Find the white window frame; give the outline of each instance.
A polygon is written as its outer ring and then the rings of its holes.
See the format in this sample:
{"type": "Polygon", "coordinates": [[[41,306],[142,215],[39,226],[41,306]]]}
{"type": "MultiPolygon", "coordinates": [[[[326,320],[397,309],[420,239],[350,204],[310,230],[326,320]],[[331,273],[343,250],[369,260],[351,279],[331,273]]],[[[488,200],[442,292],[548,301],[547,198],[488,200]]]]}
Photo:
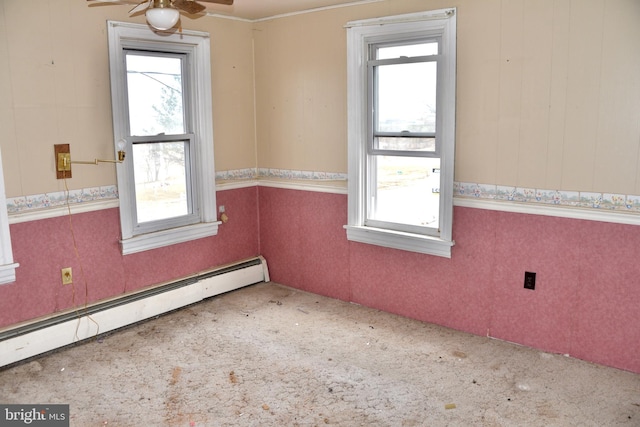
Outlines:
{"type": "Polygon", "coordinates": [[[193,167],[192,188],[194,203],[198,208],[199,221],[189,225],[178,224],[174,227],[155,231],[135,226],[135,186],[132,163],[130,158],[117,166],[117,175],[120,206],[120,217],[122,238],[120,242],[123,254],[128,254],[211,236],[217,234],[219,221],[217,221],[213,140],[210,58],[210,41],[208,33],[186,30],[174,34],[156,33],[146,25],[108,21],[109,58],[110,64],[112,107],[114,134],[114,151],[117,151],[117,142],[125,139],[127,153],[131,153],[131,138],[128,134],[128,114],[126,89],[125,56],[126,50],[137,49],[161,52],[183,53],[187,55],[189,64],[187,84],[191,85],[188,91],[191,95],[186,101],[185,110],[191,111],[191,122],[187,125],[193,132],[192,146],[194,163],[193,167]]]}
{"type": "Polygon", "coordinates": [[[456,8],[431,11],[348,22],[347,27],[348,123],[348,223],[345,227],[348,240],[450,258],[452,245],[453,191],[455,139],[456,29],[456,8]],[[369,130],[368,75],[369,45],[422,38],[440,38],[443,60],[439,62],[438,86],[437,136],[441,151],[439,231],[434,236],[365,225],[366,207],[366,189],[370,182],[367,166],[367,149],[369,130]]]}
{"type": "Polygon", "coordinates": [[[16,270],[19,264],[14,262],[7,208],[7,201],[5,193],[5,188],[2,159],[0,154],[0,284],[4,284],[11,283],[16,281],[16,270]]]}

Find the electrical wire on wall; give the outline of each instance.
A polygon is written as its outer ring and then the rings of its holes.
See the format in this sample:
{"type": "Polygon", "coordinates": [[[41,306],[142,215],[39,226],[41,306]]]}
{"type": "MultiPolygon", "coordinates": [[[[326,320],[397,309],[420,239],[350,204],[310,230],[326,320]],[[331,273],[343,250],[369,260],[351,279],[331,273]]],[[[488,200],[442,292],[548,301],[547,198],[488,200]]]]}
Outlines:
{"type": "MultiPolygon", "coordinates": [[[[80,277],[85,289],[84,305],[83,308],[86,311],[88,304],[88,283],[84,271],[82,260],[78,248],[74,230],[70,202],[69,200],[70,194],[66,177],[66,171],[63,172],[63,177],[65,192],[65,200],[68,213],[69,227],[75,256],[80,269],[80,277]]],[[[78,322],[77,323],[75,331],[75,339],[79,341],[80,340],[78,332],[83,314],[78,309],[76,302],[76,290],[74,280],[71,281],[72,291],[72,306],[76,313],[78,322]]],[[[96,337],[99,335],[100,325],[88,314],[84,314],[88,319],[96,325],[96,337]]]]}

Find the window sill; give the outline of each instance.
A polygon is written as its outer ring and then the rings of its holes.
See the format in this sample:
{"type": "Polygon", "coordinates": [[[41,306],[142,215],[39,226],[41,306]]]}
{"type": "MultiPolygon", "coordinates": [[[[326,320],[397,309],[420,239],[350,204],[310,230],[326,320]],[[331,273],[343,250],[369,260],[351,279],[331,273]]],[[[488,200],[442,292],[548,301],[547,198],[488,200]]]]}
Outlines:
{"type": "Polygon", "coordinates": [[[451,258],[451,248],[456,242],[450,241],[435,237],[394,231],[370,227],[346,225],[347,239],[353,241],[397,249],[432,255],[451,258]]]}
{"type": "Polygon", "coordinates": [[[217,235],[218,230],[218,226],[222,222],[216,221],[217,222],[202,223],[140,235],[120,241],[123,255],[131,254],[148,250],[172,245],[215,235],[217,235]]]}
{"type": "Polygon", "coordinates": [[[10,263],[12,264],[0,265],[0,284],[4,284],[11,283],[16,281],[16,270],[19,265],[18,263],[10,263]]]}

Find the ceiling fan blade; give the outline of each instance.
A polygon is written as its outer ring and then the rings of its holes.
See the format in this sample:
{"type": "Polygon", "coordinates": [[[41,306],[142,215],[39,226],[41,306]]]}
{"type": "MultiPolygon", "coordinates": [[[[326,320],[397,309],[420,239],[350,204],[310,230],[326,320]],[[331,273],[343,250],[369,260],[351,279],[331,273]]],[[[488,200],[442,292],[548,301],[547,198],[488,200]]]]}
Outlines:
{"type": "Polygon", "coordinates": [[[145,0],[137,5],[129,11],[129,14],[133,14],[134,13],[139,12],[148,8],[151,4],[152,0],[145,0]]]}
{"type": "Polygon", "coordinates": [[[192,0],[173,0],[172,5],[173,6],[178,9],[186,12],[190,14],[195,14],[204,11],[206,7],[192,0]]]}
{"type": "Polygon", "coordinates": [[[200,0],[198,1],[204,2],[220,4],[225,5],[233,5],[233,1],[235,0],[200,0]]]}

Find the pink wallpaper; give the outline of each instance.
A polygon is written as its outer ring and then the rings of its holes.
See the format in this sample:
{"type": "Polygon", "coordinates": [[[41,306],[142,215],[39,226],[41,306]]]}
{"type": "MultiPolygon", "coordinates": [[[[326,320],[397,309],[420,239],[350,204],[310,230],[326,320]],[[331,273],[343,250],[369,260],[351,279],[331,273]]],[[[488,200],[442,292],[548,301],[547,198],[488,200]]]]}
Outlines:
{"type": "Polygon", "coordinates": [[[633,226],[458,207],[454,209],[454,238],[456,242],[451,259],[430,256],[347,241],[343,226],[346,222],[347,196],[341,195],[269,188],[260,188],[260,229],[261,251],[268,261],[272,280],[286,285],[476,334],[489,336],[640,373],[640,263],[636,261],[640,242],[640,229],[633,226]],[[525,270],[536,272],[536,289],[532,291],[523,288],[525,270]]]}
{"type": "Polygon", "coordinates": [[[72,216],[79,258],[75,254],[68,216],[11,225],[14,258],[19,264],[16,283],[0,285],[0,327],[6,326],[182,277],[202,270],[260,254],[266,257],[273,282],[472,333],[496,338],[640,373],[640,263],[636,262],[640,240],[640,228],[634,226],[457,207],[454,211],[454,238],[457,242],[449,259],[346,241],[347,195],[261,187],[219,191],[217,204],[224,205],[230,221],[220,226],[217,236],[122,257],[118,246],[119,221],[117,208],[72,216]],[[75,286],[61,286],[60,269],[69,266],[73,267],[75,286]],[[537,272],[536,291],[523,289],[524,271],[537,272]]]}
{"type": "Polygon", "coordinates": [[[219,227],[218,235],[186,243],[125,256],[121,255],[118,242],[120,234],[118,209],[111,209],[72,215],[70,227],[69,217],[61,217],[15,224],[10,227],[14,256],[14,260],[20,264],[16,272],[16,282],[0,286],[0,327],[6,326],[75,307],[80,308],[89,303],[165,282],[220,265],[259,255],[257,211],[257,188],[251,188],[217,192],[218,205],[225,205],[229,221],[219,227]],[[60,269],[70,266],[73,270],[74,284],[62,286],[60,269]],[[77,257],[70,231],[73,226],[78,252],[77,257]]]}
{"type": "Polygon", "coordinates": [[[349,284],[349,270],[348,245],[342,228],[346,221],[346,197],[342,195],[260,187],[259,191],[260,201],[259,213],[260,221],[260,248],[268,263],[272,280],[277,281],[274,277],[282,278],[285,284],[311,292],[344,300],[350,300],[352,296],[349,284]]]}

